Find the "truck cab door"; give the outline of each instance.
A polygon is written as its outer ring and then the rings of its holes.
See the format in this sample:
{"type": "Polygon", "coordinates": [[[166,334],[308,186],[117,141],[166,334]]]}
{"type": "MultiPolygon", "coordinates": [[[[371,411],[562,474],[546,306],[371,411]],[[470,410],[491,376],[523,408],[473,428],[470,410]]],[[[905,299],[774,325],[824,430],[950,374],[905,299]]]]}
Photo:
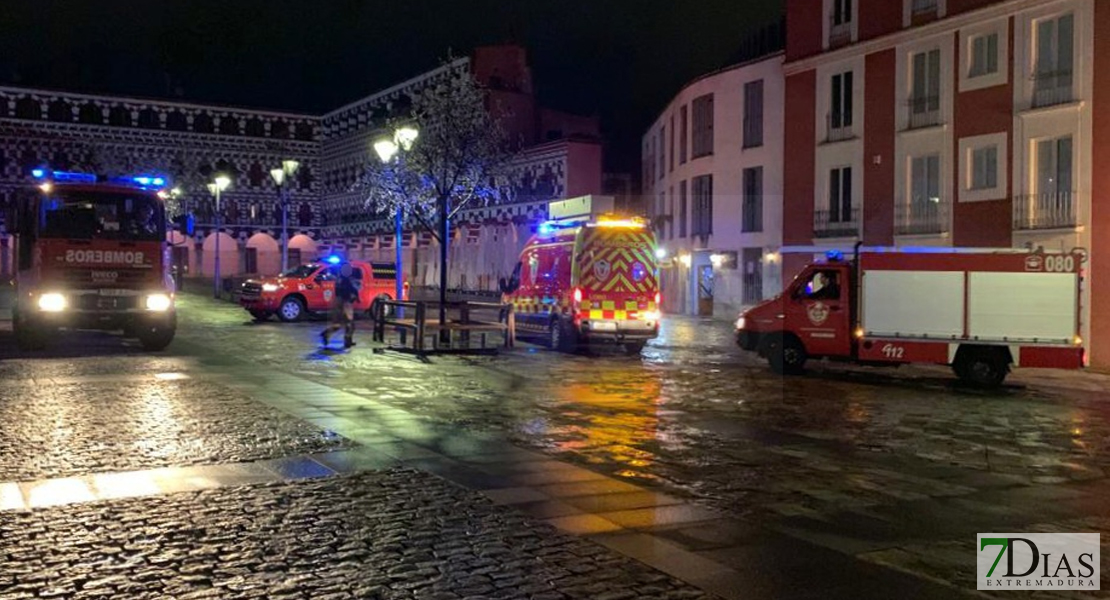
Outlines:
{"type": "Polygon", "coordinates": [[[335,284],[336,278],[329,268],[325,268],[318,272],[312,281],[306,288],[305,294],[310,310],[324,310],[331,306],[335,292],[335,284]]]}
{"type": "Polygon", "coordinates": [[[850,356],[851,342],[849,298],[850,289],[847,266],[842,264],[816,265],[808,269],[798,278],[787,299],[785,309],[786,330],[794,333],[801,340],[809,356],[850,356]]]}

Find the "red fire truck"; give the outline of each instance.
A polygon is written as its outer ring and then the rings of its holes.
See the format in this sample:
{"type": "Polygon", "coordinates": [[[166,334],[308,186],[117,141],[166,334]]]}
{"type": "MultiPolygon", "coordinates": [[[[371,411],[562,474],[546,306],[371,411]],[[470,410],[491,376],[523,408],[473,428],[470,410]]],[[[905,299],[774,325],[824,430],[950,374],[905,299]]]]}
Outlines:
{"type": "Polygon", "coordinates": [[[37,185],[18,192],[7,221],[14,236],[16,298],[12,313],[16,343],[23,349],[42,349],[60,328],[123,330],[125,336],[137,338],[146,350],[161,350],[170,344],[176,331],[174,284],[170,274],[164,205],[159,192],[166,180],[155,176],[107,179],[92,174],[34,170],[37,185]]]}
{"type": "Polygon", "coordinates": [[[592,220],[566,220],[544,223],[526,245],[511,277],[500,283],[506,302],[513,302],[518,335],[543,337],[552,349],[569,351],[581,344],[610,343],[622,345],[629,354],[639,354],[646,342],[658,335],[660,319],[655,237],[642,220],[603,216],[592,220]]]}
{"type": "Polygon", "coordinates": [[[831,252],[827,260],[807,266],[779,296],[743,312],[736,324],[737,344],[766,358],[775,372],[788,374],[800,372],[809,358],[825,358],[875,365],[922,363],[950,365],[959,378],[981,385],[1000,385],[1012,366],[1075,369],[1083,367],[1085,358],[1080,333],[1081,253],[1035,253],[1023,250],[938,248],[857,248],[853,261],[844,261],[840,252],[831,252]]]}
{"type": "MultiPolygon", "coordinates": [[[[241,287],[240,303],[256,320],[263,321],[276,314],[281,321],[288,322],[300,321],[309,313],[327,312],[332,303],[336,278],[334,267],[343,261],[339,256],[330,256],[322,260],[302,265],[274,277],[247,280],[241,287]]],[[[396,293],[396,269],[394,263],[371,263],[360,261],[349,261],[355,271],[355,275],[361,282],[359,298],[354,307],[357,312],[369,311],[373,301],[380,299],[391,300],[396,293]]],[[[406,300],[408,295],[408,282],[403,290],[406,300]]]]}

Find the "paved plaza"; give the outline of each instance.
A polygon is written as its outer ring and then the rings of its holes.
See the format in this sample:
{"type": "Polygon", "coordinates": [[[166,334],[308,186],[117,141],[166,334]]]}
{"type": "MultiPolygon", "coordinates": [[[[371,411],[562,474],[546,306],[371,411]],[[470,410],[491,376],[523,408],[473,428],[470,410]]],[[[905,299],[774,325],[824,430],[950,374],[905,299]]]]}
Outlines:
{"type": "Polygon", "coordinates": [[[319,323],[254,323],[234,306],[186,295],[178,341],[165,353],[146,354],[111,335],[77,332],[38,356],[15,353],[6,324],[0,321],[0,598],[251,598],[700,598],[954,598],[974,596],[974,535],[982,531],[1106,531],[1110,522],[1106,493],[1108,378],[1095,374],[1017,373],[1002,391],[988,393],[961,387],[942,369],[858,370],[818,364],[807,377],[783,380],[733,346],[726,323],[675,317],[639,359],[606,352],[566,356],[525,344],[495,357],[433,357],[426,361],[376,349],[364,332],[352,351],[322,351],[315,346],[319,323]]]}

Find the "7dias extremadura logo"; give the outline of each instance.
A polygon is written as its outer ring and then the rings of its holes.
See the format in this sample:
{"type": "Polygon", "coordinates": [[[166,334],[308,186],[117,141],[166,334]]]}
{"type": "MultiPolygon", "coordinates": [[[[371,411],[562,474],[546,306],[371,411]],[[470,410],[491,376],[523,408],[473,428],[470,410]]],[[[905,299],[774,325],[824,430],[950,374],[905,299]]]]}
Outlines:
{"type": "Polygon", "coordinates": [[[977,590],[1034,590],[1041,589],[1070,590],[1100,590],[1100,533],[979,533],[977,537],[977,590]]]}

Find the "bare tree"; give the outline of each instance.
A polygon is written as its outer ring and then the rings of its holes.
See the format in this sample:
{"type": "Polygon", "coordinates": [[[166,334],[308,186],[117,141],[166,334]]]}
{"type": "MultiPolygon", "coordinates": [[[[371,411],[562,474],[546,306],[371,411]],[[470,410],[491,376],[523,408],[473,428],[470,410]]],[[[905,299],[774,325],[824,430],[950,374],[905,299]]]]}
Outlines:
{"type": "Polygon", "coordinates": [[[450,221],[463,209],[511,200],[512,190],[508,172],[511,156],[503,128],[490,112],[488,95],[467,69],[451,66],[444,70],[444,77],[411,95],[411,113],[407,118],[395,119],[390,126],[406,125],[418,128],[419,136],[412,146],[387,162],[373,161],[356,185],[366,196],[366,207],[376,214],[394,216],[400,211],[433,233],[440,246],[440,323],[446,322],[446,293],[450,221]]]}

